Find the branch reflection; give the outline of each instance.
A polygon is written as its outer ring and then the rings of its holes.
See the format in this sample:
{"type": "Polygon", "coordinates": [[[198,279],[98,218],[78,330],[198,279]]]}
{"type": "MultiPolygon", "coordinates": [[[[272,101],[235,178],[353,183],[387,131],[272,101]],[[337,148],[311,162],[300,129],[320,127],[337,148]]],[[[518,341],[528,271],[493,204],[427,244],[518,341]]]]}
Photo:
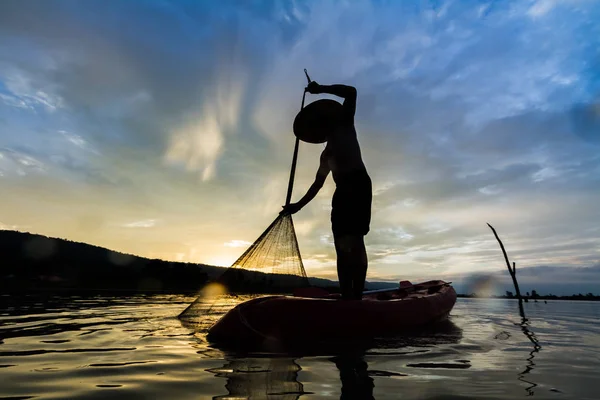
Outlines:
{"type": "Polygon", "coordinates": [[[534,388],[538,386],[537,384],[532,381],[525,379],[526,375],[530,373],[534,368],[536,364],[533,361],[536,353],[538,353],[541,348],[541,346],[534,332],[530,331],[529,328],[530,324],[528,319],[524,317],[524,315],[522,312],[522,319],[520,324],[518,324],[524,334],[532,344],[533,346],[532,350],[529,352],[529,356],[526,360],[527,362],[526,366],[524,370],[518,374],[518,380],[530,385],[525,389],[530,397],[534,395],[534,388]]]}

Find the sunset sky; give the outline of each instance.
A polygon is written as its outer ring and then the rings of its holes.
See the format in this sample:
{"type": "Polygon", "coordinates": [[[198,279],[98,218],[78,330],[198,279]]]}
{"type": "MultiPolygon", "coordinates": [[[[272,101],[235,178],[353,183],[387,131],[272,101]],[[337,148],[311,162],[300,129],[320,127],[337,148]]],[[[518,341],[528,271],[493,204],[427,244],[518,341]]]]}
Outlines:
{"type": "MultiPolygon", "coordinates": [[[[358,87],[356,125],[365,163],[374,183],[372,230],[366,238],[370,264],[368,279],[445,278],[468,273],[485,273],[505,269],[502,254],[486,222],[495,225],[512,258],[521,268],[542,267],[534,279],[600,282],[600,2],[591,0],[443,1],[95,1],[2,0],[0,10],[0,227],[80,241],[142,256],[229,266],[273,220],[284,202],[294,142],[292,122],[299,109],[305,83],[304,68],[321,84],[344,83],[358,87]]],[[[329,212],[334,185],[330,176],[317,198],[294,217],[300,247],[309,276],[336,278],[329,212]]],[[[313,180],[322,145],[301,144],[293,199],[298,201],[313,180]]],[[[308,103],[320,97],[307,95],[308,103]]]]}

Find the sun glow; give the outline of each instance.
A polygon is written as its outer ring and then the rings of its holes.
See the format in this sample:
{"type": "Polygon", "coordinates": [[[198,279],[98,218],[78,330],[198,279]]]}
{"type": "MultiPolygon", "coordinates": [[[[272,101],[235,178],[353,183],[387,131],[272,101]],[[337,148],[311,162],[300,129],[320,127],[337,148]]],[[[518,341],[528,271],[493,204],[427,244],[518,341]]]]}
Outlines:
{"type": "Polygon", "coordinates": [[[206,299],[207,298],[215,298],[227,293],[227,290],[225,286],[221,284],[217,283],[211,283],[207,285],[201,290],[200,296],[206,299]]]}
{"type": "Polygon", "coordinates": [[[215,256],[214,256],[207,259],[206,264],[217,266],[228,267],[232,265],[239,256],[239,254],[237,255],[226,255],[220,254],[215,256]]]}

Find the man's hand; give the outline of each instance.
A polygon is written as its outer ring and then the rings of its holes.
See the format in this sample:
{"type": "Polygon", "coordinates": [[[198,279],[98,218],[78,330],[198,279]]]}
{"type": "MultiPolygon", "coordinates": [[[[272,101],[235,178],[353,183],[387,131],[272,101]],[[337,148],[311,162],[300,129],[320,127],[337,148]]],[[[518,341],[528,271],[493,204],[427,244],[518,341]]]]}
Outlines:
{"type": "Polygon", "coordinates": [[[281,207],[284,209],[280,212],[280,216],[282,214],[294,214],[299,211],[302,207],[296,203],[291,203],[291,204],[281,207]]]}
{"type": "Polygon", "coordinates": [[[320,85],[315,81],[311,81],[306,88],[306,91],[312,94],[318,94],[322,92],[322,90],[321,85],[320,85]]]}

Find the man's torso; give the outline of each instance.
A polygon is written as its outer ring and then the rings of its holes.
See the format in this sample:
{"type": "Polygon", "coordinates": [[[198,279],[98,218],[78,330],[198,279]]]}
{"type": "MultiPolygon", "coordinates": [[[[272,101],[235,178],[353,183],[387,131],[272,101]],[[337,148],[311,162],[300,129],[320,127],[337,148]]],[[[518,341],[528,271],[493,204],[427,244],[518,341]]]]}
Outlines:
{"type": "Polygon", "coordinates": [[[347,125],[339,128],[328,137],[328,141],[322,156],[327,158],[334,180],[337,183],[345,176],[358,172],[366,172],[366,168],[362,159],[360,147],[358,142],[355,128],[351,125],[347,125]]]}

